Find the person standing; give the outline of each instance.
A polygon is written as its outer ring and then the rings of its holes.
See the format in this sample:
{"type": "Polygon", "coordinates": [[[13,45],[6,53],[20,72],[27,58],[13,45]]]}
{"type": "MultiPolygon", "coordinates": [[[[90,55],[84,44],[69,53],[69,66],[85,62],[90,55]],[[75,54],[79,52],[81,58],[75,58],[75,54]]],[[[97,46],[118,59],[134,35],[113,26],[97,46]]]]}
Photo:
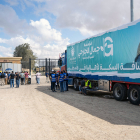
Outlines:
{"type": "Polygon", "coordinates": [[[1,83],[1,71],[0,73],[0,85],[1,83]]]}
{"type": "Polygon", "coordinates": [[[49,83],[49,75],[47,71],[46,70],[45,76],[46,74],[46,82],[49,83]]]}
{"type": "Polygon", "coordinates": [[[19,73],[17,71],[16,76],[16,88],[19,88],[19,73]]]}
{"type": "Polygon", "coordinates": [[[49,75],[49,77],[51,84],[51,91],[52,89],[52,81],[51,76],[53,73],[52,71],[49,75]]]}
{"type": "Polygon", "coordinates": [[[8,74],[8,84],[10,84],[10,71],[8,74]]]}
{"type": "Polygon", "coordinates": [[[82,94],[82,89],[85,85],[85,80],[87,79],[84,79],[80,81],[79,88],[80,94],[82,94]]]}
{"type": "Polygon", "coordinates": [[[12,70],[12,73],[10,75],[10,87],[11,89],[13,85],[14,88],[14,81],[15,75],[12,70]]]}
{"type": "Polygon", "coordinates": [[[8,77],[7,72],[5,72],[5,85],[7,85],[8,77]]]}
{"type": "Polygon", "coordinates": [[[24,70],[24,85],[25,83],[25,74],[26,72],[24,70]]]}
{"type": "Polygon", "coordinates": [[[53,71],[53,74],[51,74],[52,87],[52,92],[56,92],[55,89],[55,84],[57,80],[56,77],[55,71],[53,71]]]}
{"type": "Polygon", "coordinates": [[[63,83],[64,76],[62,70],[61,73],[58,78],[60,85],[60,92],[64,92],[63,83]]]}
{"type": "MultiPolygon", "coordinates": [[[[15,86],[16,83],[16,77],[15,75],[14,84],[15,86]]],[[[15,74],[16,76],[16,71],[15,74]]]]}
{"type": "Polygon", "coordinates": [[[58,73],[54,73],[56,74],[56,89],[59,89],[59,83],[58,78],[59,74],[58,73]]]}
{"type": "Polygon", "coordinates": [[[37,71],[35,75],[36,83],[38,83],[37,78],[37,71]]]}
{"type": "Polygon", "coordinates": [[[25,84],[24,83],[25,73],[24,75],[23,70],[20,75],[21,79],[21,85],[25,84]]]}
{"type": "Polygon", "coordinates": [[[68,75],[67,71],[65,71],[66,75],[66,80],[65,78],[66,82],[66,91],[68,91],[68,75]]]}
{"type": "Polygon", "coordinates": [[[5,76],[6,72],[4,72],[4,84],[5,82],[5,76]]]}
{"type": "Polygon", "coordinates": [[[63,84],[64,91],[66,91],[66,74],[64,70],[63,73],[64,77],[63,84]]]}
{"type": "Polygon", "coordinates": [[[21,82],[20,77],[21,79],[20,72],[18,72],[19,76],[19,86],[20,84],[20,80],[21,82]]]}
{"type": "Polygon", "coordinates": [[[40,74],[37,70],[36,76],[38,85],[39,83],[40,85],[40,80],[41,72],[40,74]]]}
{"type": "Polygon", "coordinates": [[[28,74],[29,76],[28,72],[25,72],[25,85],[28,84],[28,74]]]}
{"type": "Polygon", "coordinates": [[[1,78],[1,87],[3,85],[4,87],[5,81],[5,76],[3,72],[2,71],[1,78]]]}

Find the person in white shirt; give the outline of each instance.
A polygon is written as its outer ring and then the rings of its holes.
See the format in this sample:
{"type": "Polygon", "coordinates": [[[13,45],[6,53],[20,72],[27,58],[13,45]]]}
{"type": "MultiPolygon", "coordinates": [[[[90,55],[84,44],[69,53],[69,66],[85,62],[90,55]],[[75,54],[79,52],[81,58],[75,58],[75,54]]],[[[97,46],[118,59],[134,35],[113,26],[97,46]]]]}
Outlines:
{"type": "Polygon", "coordinates": [[[41,72],[40,74],[37,70],[36,76],[37,80],[37,84],[40,84],[40,80],[41,72]]]}
{"type": "Polygon", "coordinates": [[[6,71],[5,73],[5,85],[7,85],[8,80],[8,76],[6,71]]]}

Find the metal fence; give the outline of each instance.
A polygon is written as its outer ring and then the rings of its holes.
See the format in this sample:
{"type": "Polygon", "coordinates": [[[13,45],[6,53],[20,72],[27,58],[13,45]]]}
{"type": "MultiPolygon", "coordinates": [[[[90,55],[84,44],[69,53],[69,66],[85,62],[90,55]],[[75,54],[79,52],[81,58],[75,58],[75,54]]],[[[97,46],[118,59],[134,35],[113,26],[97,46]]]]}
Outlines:
{"type": "Polygon", "coordinates": [[[46,58],[44,59],[29,59],[29,61],[21,61],[21,64],[7,63],[1,63],[0,66],[0,70],[4,71],[3,72],[8,68],[10,68],[15,72],[28,71],[31,75],[31,71],[34,72],[38,71],[40,72],[44,72],[44,74],[47,70],[48,73],[51,73],[52,70],[59,67],[58,64],[58,59],[51,59],[46,58]]]}
{"type": "Polygon", "coordinates": [[[29,71],[30,75],[32,71],[33,72],[35,73],[37,71],[44,73],[47,71],[48,73],[52,73],[51,72],[54,68],[58,68],[58,59],[49,59],[51,58],[47,59],[49,58],[41,59],[32,59],[30,58],[28,62],[23,61],[21,62],[23,70],[24,69],[29,69],[29,71]]]}

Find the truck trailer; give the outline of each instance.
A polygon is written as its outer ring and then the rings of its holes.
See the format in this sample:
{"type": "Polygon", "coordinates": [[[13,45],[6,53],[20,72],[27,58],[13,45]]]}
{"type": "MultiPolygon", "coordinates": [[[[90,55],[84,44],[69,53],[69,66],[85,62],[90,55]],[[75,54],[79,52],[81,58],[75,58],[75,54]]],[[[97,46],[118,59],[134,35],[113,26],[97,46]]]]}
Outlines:
{"type": "Polygon", "coordinates": [[[69,76],[68,81],[69,85],[74,85],[74,89],[79,90],[79,82],[84,78],[86,78],[93,81],[96,86],[94,89],[99,90],[109,91],[113,91],[113,95],[116,100],[121,101],[128,99],[132,104],[139,105],[140,103],[140,19],[121,26],[96,35],[78,42],[68,45],[66,50],[61,59],[62,63],[61,70],[66,70],[69,76]]]}

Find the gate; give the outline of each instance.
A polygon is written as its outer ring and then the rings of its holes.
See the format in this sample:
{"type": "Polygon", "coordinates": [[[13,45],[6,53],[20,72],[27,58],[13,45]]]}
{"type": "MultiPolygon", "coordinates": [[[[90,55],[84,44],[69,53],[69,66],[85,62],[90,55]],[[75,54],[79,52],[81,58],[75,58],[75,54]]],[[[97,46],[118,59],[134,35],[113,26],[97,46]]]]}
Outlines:
{"type": "Polygon", "coordinates": [[[59,68],[58,63],[58,59],[52,59],[48,58],[42,59],[31,59],[30,57],[29,62],[29,66],[28,64],[29,68],[29,73],[31,74],[32,73],[36,73],[38,71],[43,74],[44,72],[44,75],[46,71],[47,72],[50,74],[52,70],[56,70],[56,72],[59,68]]]}

